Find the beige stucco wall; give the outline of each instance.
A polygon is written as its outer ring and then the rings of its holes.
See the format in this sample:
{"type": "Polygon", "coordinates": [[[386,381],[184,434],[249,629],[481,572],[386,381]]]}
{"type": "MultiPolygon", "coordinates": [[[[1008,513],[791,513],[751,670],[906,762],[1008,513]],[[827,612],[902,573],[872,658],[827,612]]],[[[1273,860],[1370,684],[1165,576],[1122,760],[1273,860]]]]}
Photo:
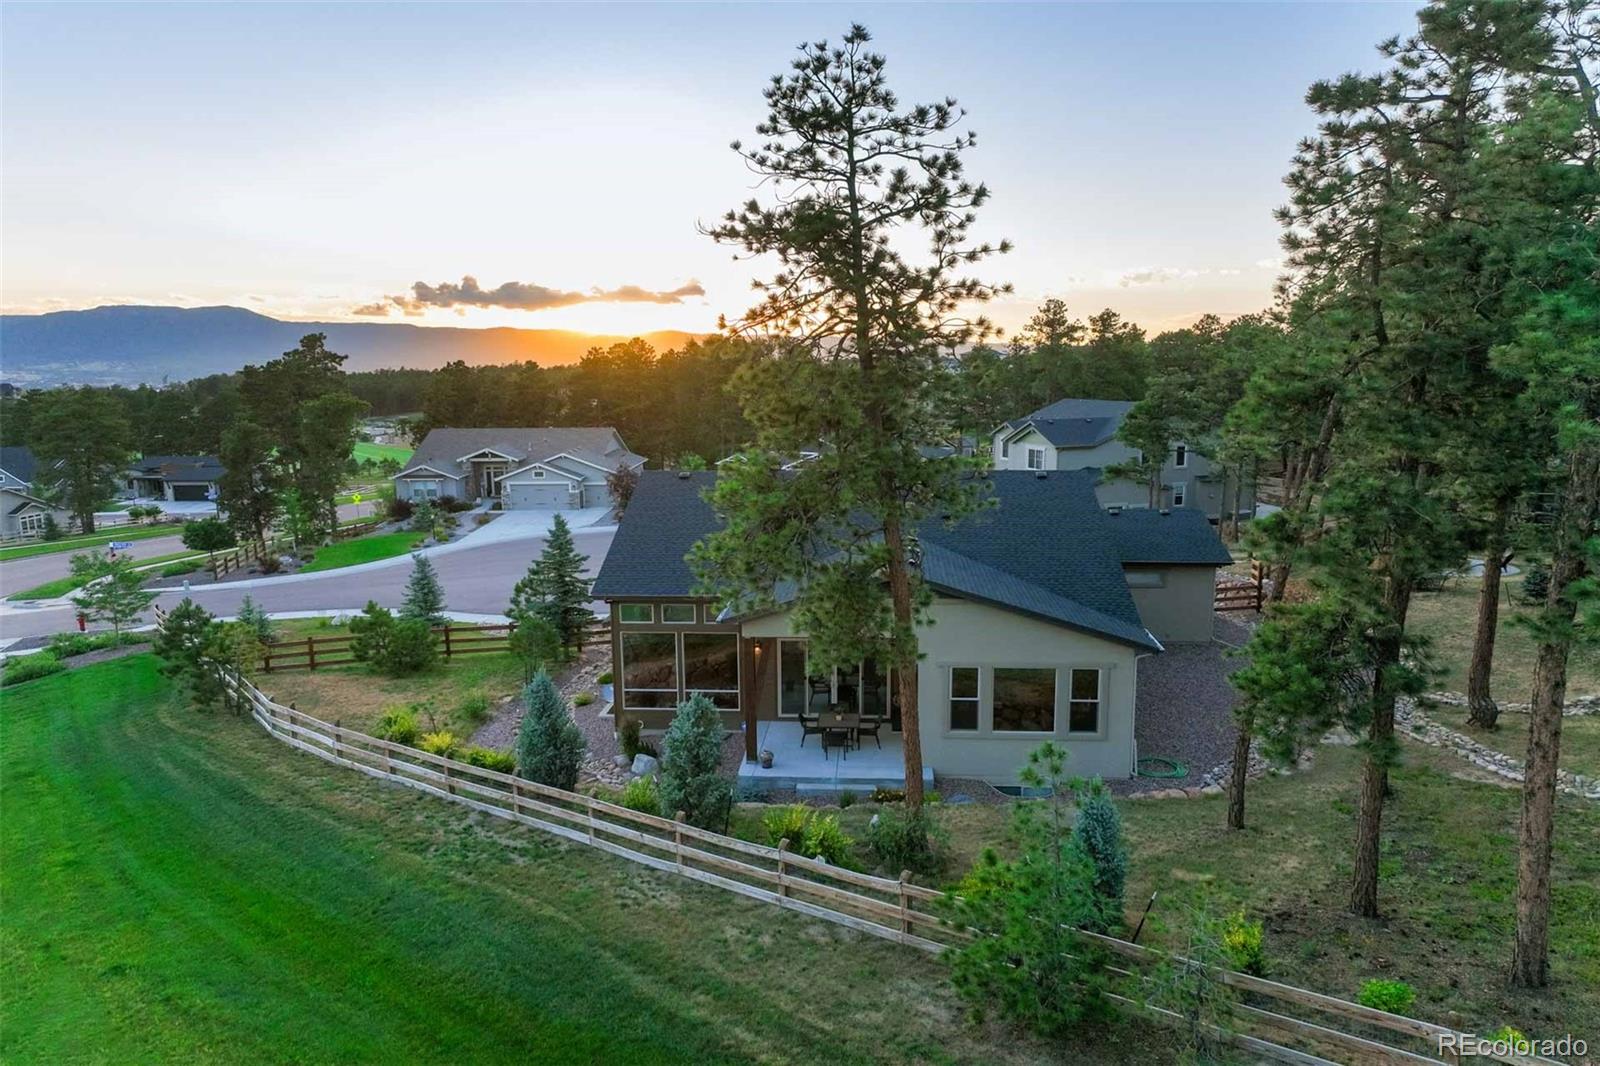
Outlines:
{"type": "MultiPolygon", "coordinates": [[[[924,760],[939,775],[977,777],[998,784],[1014,784],[1029,752],[1048,738],[1063,744],[1070,752],[1069,769],[1075,774],[1117,778],[1129,777],[1133,765],[1137,649],[983,604],[941,597],[932,608],[933,624],[918,632],[923,657],[917,674],[924,760]],[[992,668],[998,666],[1057,668],[1055,732],[1051,735],[992,732],[992,668]],[[1095,735],[1068,735],[1068,672],[1073,667],[1101,670],[1101,731],[1095,735]],[[949,669],[955,666],[980,667],[979,729],[975,732],[951,732],[948,727],[949,669]]],[[[785,613],[745,621],[742,632],[748,637],[794,636],[785,613]]]]}
{"type": "Polygon", "coordinates": [[[1215,571],[1212,567],[1175,566],[1171,567],[1127,567],[1125,571],[1160,575],[1161,587],[1129,587],[1144,625],[1164,644],[1210,642],[1212,635],[1215,571]]]}

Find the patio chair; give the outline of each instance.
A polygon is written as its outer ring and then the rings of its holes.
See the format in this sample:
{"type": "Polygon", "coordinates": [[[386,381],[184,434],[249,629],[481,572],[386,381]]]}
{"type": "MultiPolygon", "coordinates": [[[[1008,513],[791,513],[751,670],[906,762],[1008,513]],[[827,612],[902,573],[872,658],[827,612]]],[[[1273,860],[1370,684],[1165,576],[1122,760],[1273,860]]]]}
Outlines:
{"type": "Polygon", "coordinates": [[[862,716],[854,732],[856,745],[859,749],[864,737],[869,735],[873,737],[880,750],[882,746],[879,731],[886,723],[886,719],[881,716],[862,716]]]}
{"type": "Polygon", "coordinates": [[[828,682],[824,680],[813,680],[807,708],[798,713],[798,720],[802,729],[801,747],[804,747],[806,737],[812,735],[822,735],[824,731],[820,723],[820,713],[828,709],[831,699],[831,691],[828,682]]]}

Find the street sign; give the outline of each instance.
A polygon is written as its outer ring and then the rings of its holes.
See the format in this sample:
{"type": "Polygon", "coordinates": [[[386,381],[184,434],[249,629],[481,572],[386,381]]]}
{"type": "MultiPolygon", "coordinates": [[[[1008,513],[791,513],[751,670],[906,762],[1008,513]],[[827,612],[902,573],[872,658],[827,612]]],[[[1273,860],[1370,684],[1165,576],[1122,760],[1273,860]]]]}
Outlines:
{"type": "Polygon", "coordinates": [[[357,493],[353,495],[352,500],[354,504],[359,505],[362,501],[361,494],[357,493]]]}
{"type": "Polygon", "coordinates": [[[134,542],[126,541],[114,541],[109,543],[109,548],[114,551],[130,549],[134,546],[134,542]]]}

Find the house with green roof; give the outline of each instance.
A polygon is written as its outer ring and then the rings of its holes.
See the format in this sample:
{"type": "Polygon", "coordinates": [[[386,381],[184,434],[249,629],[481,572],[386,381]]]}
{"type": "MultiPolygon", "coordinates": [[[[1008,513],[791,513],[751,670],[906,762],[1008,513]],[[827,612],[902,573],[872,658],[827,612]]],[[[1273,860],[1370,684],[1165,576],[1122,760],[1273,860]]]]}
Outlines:
{"type": "MultiPolygon", "coordinates": [[[[1134,721],[1140,661],[1178,643],[1211,642],[1215,570],[1232,559],[1199,510],[1113,510],[1099,505],[1093,471],[993,471],[980,477],[994,503],[952,524],[928,521],[917,532],[919,576],[934,594],[929,623],[920,629],[916,684],[925,772],[1014,786],[1029,751],[1048,738],[1066,745],[1076,773],[1128,778],[1137,761],[1134,721]]],[[[901,780],[901,719],[893,671],[869,660],[819,676],[808,663],[806,634],[795,629],[781,589],[766,609],[738,615],[698,591],[687,557],[695,544],[722,524],[705,498],[714,473],[644,472],[592,589],[607,605],[612,629],[616,716],[638,718],[647,729],[664,728],[678,703],[698,691],[723,710],[725,726],[744,735],[743,781],[773,787],[864,787],[901,780]]]]}

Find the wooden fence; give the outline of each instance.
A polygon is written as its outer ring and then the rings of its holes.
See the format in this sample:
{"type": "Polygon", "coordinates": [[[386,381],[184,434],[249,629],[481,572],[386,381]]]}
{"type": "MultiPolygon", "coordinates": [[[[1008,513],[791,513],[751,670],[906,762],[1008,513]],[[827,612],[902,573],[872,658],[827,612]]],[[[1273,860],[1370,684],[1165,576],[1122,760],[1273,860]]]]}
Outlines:
{"type": "Polygon", "coordinates": [[[1251,564],[1251,573],[1248,583],[1220,583],[1215,587],[1213,609],[1217,612],[1248,610],[1260,612],[1264,602],[1264,590],[1265,576],[1263,563],[1254,559],[1251,564]]]}
{"type": "MultiPolygon", "coordinates": [[[[789,851],[787,841],[772,847],[697,828],[682,821],[635,811],[587,795],[564,791],[359,733],[275,702],[248,680],[228,671],[223,677],[232,695],[272,737],[320,759],[558,836],[636,863],[934,954],[969,940],[976,933],[951,924],[937,905],[943,893],[912,883],[907,872],[893,879],[852,871],[789,851]]],[[[1441,1038],[1461,1038],[1454,1030],[1249,975],[1206,967],[1211,977],[1239,993],[1227,1029],[1213,1029],[1213,1035],[1258,1058],[1307,1066],[1334,1063],[1433,1063],[1460,1059],[1438,1057],[1441,1038]]],[[[1074,931],[1085,950],[1104,955],[1106,969],[1148,988],[1150,968],[1188,961],[1105,935],[1074,931]]],[[[1123,1009],[1166,1025],[1187,1025],[1181,1015],[1132,997],[1113,993],[1112,1000],[1123,1009]]],[[[1554,1060],[1513,1054],[1480,1058],[1522,1066],[1560,1066],[1554,1060]]]]}
{"type": "MultiPolygon", "coordinates": [[[[352,635],[334,635],[264,643],[262,647],[262,670],[267,673],[295,669],[315,670],[319,668],[349,665],[358,661],[351,652],[352,635]]],[[[447,659],[462,655],[510,651],[510,639],[516,628],[516,622],[495,624],[447,624],[433,629],[440,653],[447,659]]],[[[584,630],[584,644],[609,637],[609,625],[603,620],[598,619],[584,630]]]]}

